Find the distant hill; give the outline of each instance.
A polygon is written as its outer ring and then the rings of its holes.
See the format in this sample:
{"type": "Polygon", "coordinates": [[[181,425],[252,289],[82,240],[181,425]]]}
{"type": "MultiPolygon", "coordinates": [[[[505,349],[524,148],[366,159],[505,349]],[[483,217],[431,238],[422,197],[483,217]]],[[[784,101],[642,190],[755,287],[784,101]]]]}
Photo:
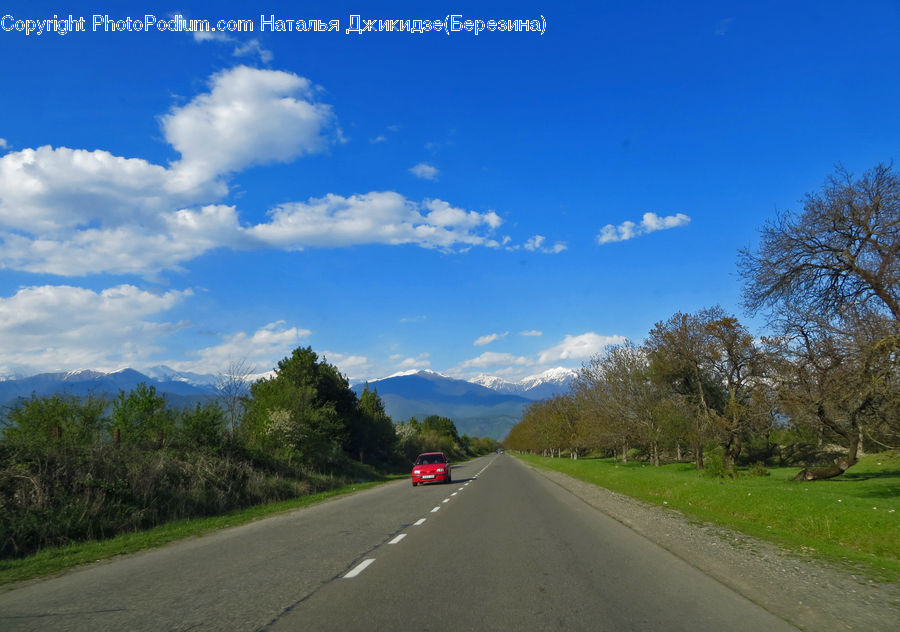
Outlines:
{"type": "MultiPolygon", "coordinates": [[[[376,388],[384,403],[388,414],[397,422],[414,417],[421,419],[434,414],[452,418],[460,433],[478,437],[485,436],[501,440],[520,419],[524,409],[530,402],[554,396],[567,391],[578,374],[570,369],[558,368],[515,382],[484,375],[469,381],[453,378],[431,371],[416,371],[370,381],[370,387],[376,388]]],[[[115,397],[121,391],[130,391],[142,382],[153,386],[174,407],[190,406],[217,396],[216,379],[213,375],[179,372],[165,366],[157,366],[141,371],[128,368],[113,372],[85,370],[39,374],[27,377],[0,378],[0,406],[9,407],[33,395],[46,396],[58,393],[79,396],[93,395],[115,397]]],[[[363,392],[363,383],[351,387],[357,394],[363,392]]]]}
{"type": "MultiPolygon", "coordinates": [[[[419,371],[414,373],[394,376],[369,382],[369,387],[375,389],[385,405],[386,411],[396,423],[414,417],[420,420],[429,415],[441,415],[452,419],[460,433],[472,436],[487,436],[501,441],[520,419],[524,408],[532,401],[520,395],[501,393],[479,384],[453,378],[430,371],[419,371]]],[[[354,392],[361,393],[365,385],[358,384],[353,387],[354,392]]]]}
{"type": "Polygon", "coordinates": [[[88,370],[39,374],[34,376],[0,380],[0,403],[7,407],[24,398],[62,394],[81,396],[95,395],[116,396],[121,391],[130,391],[142,382],[154,386],[158,393],[165,396],[171,405],[178,407],[189,405],[206,400],[217,395],[217,389],[211,384],[192,383],[184,379],[178,379],[172,374],[162,378],[154,378],[132,369],[125,369],[109,373],[88,370]]]}

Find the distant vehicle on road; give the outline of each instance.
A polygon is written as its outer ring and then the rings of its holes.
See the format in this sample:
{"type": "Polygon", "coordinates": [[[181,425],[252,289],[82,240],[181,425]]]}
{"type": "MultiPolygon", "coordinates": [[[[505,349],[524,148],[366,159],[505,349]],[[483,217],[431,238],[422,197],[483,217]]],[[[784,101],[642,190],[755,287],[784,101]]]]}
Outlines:
{"type": "Polygon", "coordinates": [[[451,468],[450,464],[445,456],[442,452],[429,452],[418,455],[412,470],[412,484],[414,487],[421,483],[431,483],[436,482],[451,483],[451,468]]]}

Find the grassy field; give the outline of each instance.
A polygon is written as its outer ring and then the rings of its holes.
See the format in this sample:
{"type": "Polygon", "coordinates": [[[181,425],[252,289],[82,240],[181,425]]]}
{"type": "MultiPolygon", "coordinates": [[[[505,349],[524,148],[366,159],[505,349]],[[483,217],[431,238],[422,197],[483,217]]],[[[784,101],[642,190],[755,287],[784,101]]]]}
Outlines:
{"type": "Polygon", "coordinates": [[[278,513],[310,505],[337,496],[367,489],[391,480],[395,480],[399,476],[391,476],[387,480],[354,484],[290,500],[258,506],[215,517],[171,522],[152,529],[124,534],[107,540],[78,543],[64,547],[45,550],[27,558],[0,561],[0,586],[14,582],[51,575],[79,565],[160,546],[181,539],[202,535],[220,529],[243,524],[278,513]]]}
{"type": "Polygon", "coordinates": [[[736,478],[717,479],[704,476],[687,463],[670,464],[656,468],[640,463],[617,464],[611,459],[556,459],[525,455],[519,457],[535,466],[555,470],[620,493],[678,510],[690,517],[720,525],[773,542],[804,556],[813,556],[846,565],[874,580],[900,583],[900,453],[865,456],[841,478],[803,483],[789,481],[801,468],[772,468],[768,477],[743,475],[736,478]]]}

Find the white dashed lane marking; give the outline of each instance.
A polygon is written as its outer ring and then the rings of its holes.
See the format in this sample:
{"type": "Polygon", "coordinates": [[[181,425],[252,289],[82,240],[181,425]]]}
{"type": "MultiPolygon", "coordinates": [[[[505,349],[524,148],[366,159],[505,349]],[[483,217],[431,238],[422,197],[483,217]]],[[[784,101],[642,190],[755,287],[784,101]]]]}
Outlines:
{"type": "Polygon", "coordinates": [[[440,506],[437,506],[431,510],[431,513],[434,513],[440,510],[440,506]]]}
{"type": "Polygon", "coordinates": [[[403,538],[405,538],[407,534],[403,533],[404,534],[400,534],[390,541],[389,544],[396,544],[400,542],[403,538]]]}
{"type": "Polygon", "coordinates": [[[344,578],[353,578],[360,574],[366,568],[376,560],[373,558],[369,558],[361,562],[344,576],[344,578]]]}
{"type": "Polygon", "coordinates": [[[425,522],[426,520],[426,518],[422,518],[415,522],[413,526],[419,526],[425,522]]]}

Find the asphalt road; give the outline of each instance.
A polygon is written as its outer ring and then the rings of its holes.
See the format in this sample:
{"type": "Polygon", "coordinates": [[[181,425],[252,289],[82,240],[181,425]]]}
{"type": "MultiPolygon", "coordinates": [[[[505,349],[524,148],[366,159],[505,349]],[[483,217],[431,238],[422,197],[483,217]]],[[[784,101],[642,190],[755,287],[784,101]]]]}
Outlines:
{"type": "Polygon", "coordinates": [[[413,487],[405,480],[258,522],[97,565],[0,594],[0,630],[222,630],[376,630],[681,630],[776,631],[794,628],[582,501],[508,455],[486,457],[453,467],[454,484],[413,487]]]}

